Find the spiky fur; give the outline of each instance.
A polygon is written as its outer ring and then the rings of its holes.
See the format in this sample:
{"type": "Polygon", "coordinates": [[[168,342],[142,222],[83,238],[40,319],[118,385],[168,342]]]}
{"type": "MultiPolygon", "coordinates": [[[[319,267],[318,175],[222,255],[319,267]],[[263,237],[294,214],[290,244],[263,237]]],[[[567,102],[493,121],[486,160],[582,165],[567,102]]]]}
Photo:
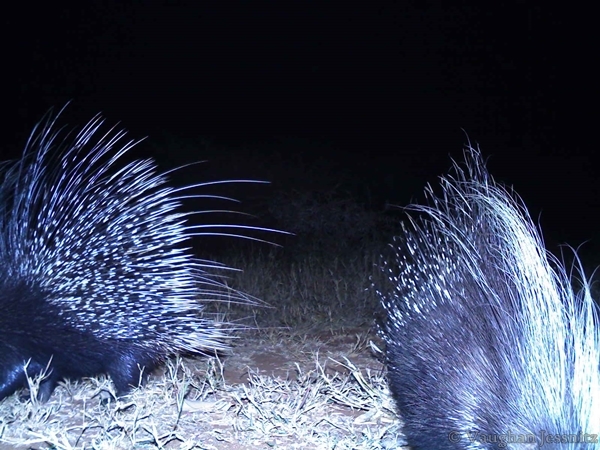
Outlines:
{"type": "Polygon", "coordinates": [[[597,309],[590,295],[589,284],[583,279],[583,289],[575,294],[563,265],[544,250],[543,242],[521,201],[489,176],[478,150],[468,148],[465,153],[466,171],[455,164],[455,176],[441,178],[441,196],[436,196],[431,188],[427,188],[428,206],[417,205],[412,208],[422,217],[410,221],[403,234],[394,241],[395,257],[382,267],[392,284],[390,289],[379,287],[378,292],[387,315],[380,330],[386,343],[389,385],[405,424],[404,430],[411,448],[431,450],[456,449],[536,448],[540,447],[568,449],[600,448],[597,439],[600,432],[600,340],[597,309]],[[552,446],[544,437],[548,435],[574,441],[552,446]],[[585,433],[589,433],[587,446],[580,443],[585,433]],[[521,436],[531,440],[527,443],[518,443],[521,436]]]}
{"type": "Polygon", "coordinates": [[[203,184],[177,189],[166,185],[166,175],[158,174],[153,160],[139,160],[122,164],[123,156],[135,143],[125,139],[125,132],[113,129],[101,133],[103,120],[96,116],[76,136],[64,135],[51,117],[34,129],[21,161],[2,164],[0,199],[0,400],[26,385],[24,365],[29,376],[36,376],[49,365],[49,376],[40,387],[40,399],[47,399],[60,379],[109,373],[120,396],[140,383],[141,371],[149,372],[169,355],[177,353],[213,353],[226,347],[224,326],[203,311],[205,302],[225,299],[246,302],[248,298],[229,289],[208,272],[218,264],[194,258],[188,247],[190,236],[205,232],[185,222],[187,214],[178,210],[184,192],[203,184]]]}

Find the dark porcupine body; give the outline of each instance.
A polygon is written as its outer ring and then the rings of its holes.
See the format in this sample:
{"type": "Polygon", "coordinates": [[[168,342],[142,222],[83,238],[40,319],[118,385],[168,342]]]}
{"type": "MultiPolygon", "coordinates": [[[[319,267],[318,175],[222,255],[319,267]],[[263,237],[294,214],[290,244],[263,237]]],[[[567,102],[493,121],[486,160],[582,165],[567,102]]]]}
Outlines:
{"type": "Polygon", "coordinates": [[[209,354],[225,348],[226,327],[203,310],[206,302],[223,299],[247,301],[246,297],[227,288],[207,272],[218,265],[194,257],[186,246],[189,238],[196,233],[193,226],[186,224],[186,213],[178,212],[182,192],[201,185],[178,189],[166,186],[166,176],[157,173],[153,160],[139,160],[124,164],[121,158],[135,143],[124,140],[124,132],[111,130],[104,134],[99,131],[103,121],[97,116],[74,137],[64,136],[52,119],[34,130],[21,161],[4,163],[0,177],[0,400],[27,385],[26,372],[31,378],[47,370],[47,378],[40,383],[38,398],[47,400],[59,380],[108,373],[112,379],[119,396],[142,382],[142,377],[174,353],[209,354]]]}
{"type": "Polygon", "coordinates": [[[600,343],[596,308],[585,279],[580,293],[574,294],[564,267],[544,250],[542,240],[521,202],[490,178],[478,151],[469,148],[465,155],[467,160],[467,172],[455,165],[456,177],[441,178],[442,196],[437,197],[428,189],[429,206],[413,206],[423,217],[411,221],[411,228],[394,241],[396,260],[382,264],[392,287],[377,289],[386,314],[380,330],[386,344],[389,386],[404,422],[404,431],[410,446],[415,449],[432,450],[459,449],[600,448],[597,440],[600,429],[600,386],[599,373],[600,343]]]}

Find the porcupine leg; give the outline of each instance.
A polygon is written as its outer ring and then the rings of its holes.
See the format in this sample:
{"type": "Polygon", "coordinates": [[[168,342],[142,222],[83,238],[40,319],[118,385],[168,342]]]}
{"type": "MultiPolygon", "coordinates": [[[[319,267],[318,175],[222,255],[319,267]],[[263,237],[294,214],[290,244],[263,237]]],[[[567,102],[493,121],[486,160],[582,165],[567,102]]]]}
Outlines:
{"type": "Polygon", "coordinates": [[[132,350],[122,353],[117,357],[108,369],[108,373],[113,381],[117,396],[122,396],[127,394],[134,388],[144,384],[147,381],[149,373],[153,371],[156,366],[156,362],[145,352],[141,351],[132,350]]]}
{"type": "Polygon", "coordinates": [[[37,397],[38,401],[44,403],[49,400],[50,397],[57,385],[59,378],[58,374],[51,373],[48,377],[41,381],[38,387],[38,392],[37,397]]]}
{"type": "MultiPolygon", "coordinates": [[[[44,363],[40,363],[34,359],[30,360],[25,369],[20,368],[27,377],[34,378],[42,374],[44,375],[38,385],[37,400],[43,403],[48,400],[56,387],[61,377],[59,369],[52,365],[51,366],[52,359],[50,358],[44,363]]],[[[27,379],[24,380],[24,385],[27,386],[27,379]]]]}
{"type": "MultiPolygon", "coordinates": [[[[19,362],[13,363],[10,367],[6,365],[4,370],[0,377],[1,382],[0,385],[0,401],[15,392],[15,391],[28,386],[27,377],[34,378],[40,374],[46,372],[47,366],[44,364],[40,364],[32,360],[27,363],[19,362]]],[[[57,384],[59,377],[56,372],[49,369],[44,378],[39,384],[37,398],[42,402],[47,401],[57,384]]]]}
{"type": "Polygon", "coordinates": [[[22,364],[18,364],[8,368],[4,367],[4,369],[0,375],[0,400],[2,400],[17,390],[25,386],[26,384],[26,379],[22,364]]]}

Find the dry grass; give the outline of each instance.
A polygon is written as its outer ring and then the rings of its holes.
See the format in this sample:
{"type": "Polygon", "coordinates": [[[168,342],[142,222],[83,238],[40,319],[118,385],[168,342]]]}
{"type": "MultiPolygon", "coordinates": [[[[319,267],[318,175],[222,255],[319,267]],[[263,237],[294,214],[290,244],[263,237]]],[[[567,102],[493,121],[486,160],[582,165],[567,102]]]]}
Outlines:
{"type": "Polygon", "coordinates": [[[396,448],[398,444],[398,426],[382,372],[363,371],[348,360],[336,363],[347,370],[340,372],[327,370],[327,362],[314,355],[313,368],[306,369],[296,362],[296,370],[286,377],[268,376],[248,367],[244,383],[228,384],[223,377],[224,363],[216,358],[195,362],[173,361],[167,364],[164,375],[153,377],[146,386],[117,401],[110,400],[112,387],[107,379],[91,379],[59,386],[49,402],[44,404],[14,396],[0,403],[0,448],[99,449],[153,448],[204,449],[283,448],[363,449],[396,448]]]}

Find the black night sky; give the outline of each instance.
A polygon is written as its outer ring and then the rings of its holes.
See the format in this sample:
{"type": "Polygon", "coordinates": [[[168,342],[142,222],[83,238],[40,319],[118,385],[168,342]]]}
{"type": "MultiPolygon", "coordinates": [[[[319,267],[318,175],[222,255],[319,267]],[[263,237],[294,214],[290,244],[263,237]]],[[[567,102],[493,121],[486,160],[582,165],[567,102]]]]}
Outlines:
{"type": "Polygon", "coordinates": [[[156,142],[209,142],[213,150],[204,155],[201,146],[172,146],[156,157],[164,164],[210,159],[214,177],[271,178],[275,188],[294,178],[293,167],[281,171],[281,159],[289,164],[317,165],[333,185],[348,182],[359,196],[368,191],[375,202],[402,204],[421,199],[424,185],[449,170],[451,157],[461,160],[466,130],[472,143],[479,143],[494,177],[514,187],[527,203],[534,220],[541,222],[549,248],[563,242],[576,246],[588,240],[584,252],[600,252],[600,193],[595,141],[591,138],[597,124],[598,83],[597,28],[593,12],[562,4],[533,6],[529,2],[421,1],[346,2],[310,1],[87,1],[73,2],[20,3],[3,18],[5,153],[14,158],[34,125],[46,111],[72,101],[63,119],[70,125],[81,125],[99,111],[112,123],[119,122],[136,137],[148,136],[156,142]]]}

